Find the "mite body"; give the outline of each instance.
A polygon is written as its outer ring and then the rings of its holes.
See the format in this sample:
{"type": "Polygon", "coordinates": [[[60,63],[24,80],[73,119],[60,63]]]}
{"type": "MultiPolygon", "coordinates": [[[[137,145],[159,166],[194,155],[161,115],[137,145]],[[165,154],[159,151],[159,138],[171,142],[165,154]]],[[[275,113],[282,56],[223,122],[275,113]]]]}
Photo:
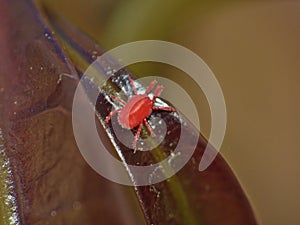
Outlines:
{"type": "Polygon", "coordinates": [[[150,133],[152,137],[156,137],[152,129],[147,120],[147,119],[151,114],[153,110],[159,110],[170,111],[175,112],[176,110],[171,107],[155,106],[154,104],[156,100],[160,95],[163,90],[163,86],[157,86],[153,94],[153,100],[148,95],[155,86],[157,82],[156,80],[152,81],[143,94],[138,94],[135,86],[131,78],[132,77],[128,77],[131,86],[134,92],[134,96],[133,96],[126,102],[119,98],[115,96],[109,96],[115,101],[116,101],[122,105],[121,108],[115,110],[110,112],[106,119],[106,127],[108,127],[108,124],[114,114],[118,113],[118,121],[122,128],[127,129],[132,129],[138,127],[133,143],[134,154],[136,151],[136,146],[143,124],[144,124],[150,133]]]}

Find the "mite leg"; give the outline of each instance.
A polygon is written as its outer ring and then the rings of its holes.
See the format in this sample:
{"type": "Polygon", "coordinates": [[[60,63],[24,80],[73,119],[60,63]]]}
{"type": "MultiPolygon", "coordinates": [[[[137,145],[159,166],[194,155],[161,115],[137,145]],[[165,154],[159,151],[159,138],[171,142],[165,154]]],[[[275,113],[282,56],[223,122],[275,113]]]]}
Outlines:
{"type": "Polygon", "coordinates": [[[108,124],[112,117],[114,115],[120,111],[122,110],[120,109],[116,109],[118,110],[111,111],[108,116],[107,116],[105,120],[106,128],[108,128],[108,124]]]}
{"type": "Polygon", "coordinates": [[[135,135],[133,143],[134,153],[136,153],[136,147],[138,138],[140,135],[143,124],[144,123],[140,123],[139,127],[135,135]]]}
{"type": "Polygon", "coordinates": [[[157,82],[155,79],[154,82],[153,80],[147,88],[145,92],[145,94],[151,93],[149,92],[153,89],[157,82]]]}
{"type": "Polygon", "coordinates": [[[110,95],[111,99],[112,99],[117,102],[123,105],[124,107],[126,104],[127,103],[123,100],[117,97],[112,95],[111,97],[110,95]]]}
{"type": "Polygon", "coordinates": [[[132,77],[128,76],[129,81],[131,86],[133,90],[135,95],[137,95],[137,91],[132,79],[130,78],[132,77]]]}
{"type": "Polygon", "coordinates": [[[146,119],[146,118],[143,120],[145,125],[153,138],[154,137],[156,136],[151,127],[146,119]]]}
{"type": "Polygon", "coordinates": [[[164,88],[163,86],[157,86],[157,87],[154,92],[153,102],[155,102],[156,98],[159,97],[162,92],[164,88]]]}
{"type": "Polygon", "coordinates": [[[176,112],[176,110],[174,108],[170,107],[165,107],[157,106],[153,106],[152,109],[155,110],[160,110],[167,111],[176,112]]]}

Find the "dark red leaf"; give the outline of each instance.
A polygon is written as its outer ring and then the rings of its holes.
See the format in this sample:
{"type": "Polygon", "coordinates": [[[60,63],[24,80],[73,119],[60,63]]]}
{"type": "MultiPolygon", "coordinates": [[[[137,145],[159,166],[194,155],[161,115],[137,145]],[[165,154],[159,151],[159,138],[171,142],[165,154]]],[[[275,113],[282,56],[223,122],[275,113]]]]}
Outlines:
{"type": "MultiPolygon", "coordinates": [[[[207,145],[207,140],[200,135],[196,149],[191,159],[177,175],[163,182],[153,185],[136,187],[135,189],[148,224],[202,224],[206,225],[215,224],[226,224],[230,225],[247,224],[252,225],[256,224],[253,212],[241,187],[231,170],[222,157],[218,155],[211,166],[203,172],[199,172],[198,168],[204,149],[207,145]]],[[[149,152],[143,152],[139,151],[135,154],[121,143],[116,136],[112,128],[109,131],[111,135],[111,141],[117,148],[116,150],[127,165],[149,165],[157,162],[169,155],[172,151],[170,144],[177,140],[180,135],[182,123],[174,113],[164,112],[154,113],[152,115],[163,119],[166,123],[170,132],[159,148],[149,152]]],[[[128,90],[127,94],[130,95],[130,85],[128,81],[128,76],[136,77],[125,69],[123,69],[115,73],[105,88],[106,92],[101,92],[97,106],[100,117],[98,118],[104,123],[106,117],[113,108],[111,104],[105,100],[113,93],[117,92],[124,87],[128,90]]],[[[71,30],[71,35],[67,35],[70,31],[67,24],[56,17],[55,22],[55,26],[60,28],[62,38],[68,40],[72,39],[72,49],[77,49],[79,55],[83,48],[98,52],[100,56],[102,51],[98,49],[92,41],[89,44],[85,41],[85,48],[82,47],[82,43],[78,43],[71,37],[76,37],[77,40],[87,39],[78,35],[73,35],[74,29],[71,30]]],[[[190,135],[190,139],[187,139],[185,143],[187,152],[192,146],[193,137],[197,132],[193,126],[183,117],[182,119],[188,124],[184,128],[190,135]]],[[[207,149],[213,153],[215,150],[209,145],[207,149]]],[[[85,59],[92,58],[92,53],[88,58],[84,53],[85,59]]],[[[133,184],[136,178],[131,174],[133,184]]],[[[101,132],[106,131],[100,128],[101,132]]]]}
{"type": "MultiPolygon", "coordinates": [[[[138,209],[128,211],[115,211],[115,202],[122,202],[122,197],[128,190],[122,186],[104,180],[91,171],[80,155],[74,140],[71,124],[70,109],[76,82],[70,81],[57,83],[60,73],[81,74],[97,55],[101,55],[103,51],[92,41],[75,28],[53,15],[48,20],[58,36],[52,34],[46,21],[36,10],[30,3],[18,1],[2,1],[0,15],[1,34],[0,39],[1,58],[0,95],[1,118],[0,122],[1,136],[1,160],[6,162],[5,171],[1,169],[1,178],[5,176],[6,181],[1,190],[5,194],[3,199],[13,196],[11,205],[5,205],[8,219],[14,216],[24,224],[93,224],[97,223],[112,224],[142,224],[138,219],[132,220],[132,216],[138,209]],[[55,40],[59,36],[60,43],[55,40]],[[66,53],[62,50],[64,45],[66,53]]],[[[147,224],[193,224],[212,225],[216,224],[229,225],[255,225],[256,221],[248,201],[236,178],[222,157],[218,155],[211,166],[203,172],[197,171],[204,149],[209,143],[200,135],[196,149],[192,157],[180,172],[165,181],[147,186],[138,186],[134,188],[147,224]]],[[[169,134],[159,147],[150,152],[139,151],[135,154],[118,140],[112,129],[106,130],[103,126],[106,117],[113,108],[106,98],[125,86],[130,91],[128,75],[135,79],[134,75],[124,69],[117,72],[103,89],[96,107],[99,114],[99,132],[103,139],[111,141],[116,147],[116,152],[122,158],[124,165],[149,165],[157,162],[170,155],[173,149],[171,143],[176,144],[183,128],[190,136],[185,141],[186,151],[191,151],[193,139],[198,132],[182,115],[180,119],[176,113],[162,112],[152,114],[166,122],[169,134]],[[186,126],[181,127],[182,121],[186,122],[186,126]]],[[[142,177],[142,174],[133,174],[132,183],[138,179],[135,175],[142,177]]],[[[215,151],[212,146],[207,146],[211,153],[215,151]]],[[[86,89],[88,97],[91,90],[86,89]]],[[[170,165],[165,165],[166,171],[170,165]]],[[[127,206],[121,208],[126,210],[127,206]]]]}
{"type": "Polygon", "coordinates": [[[71,116],[71,105],[76,82],[58,82],[60,73],[72,73],[75,69],[56,40],[54,35],[37,9],[30,1],[6,0],[0,0],[0,139],[0,212],[1,218],[0,224],[37,224],[41,225],[50,224],[82,225],[95,224],[141,224],[137,211],[130,210],[132,198],[128,201],[126,196],[131,193],[131,189],[110,182],[99,176],[88,166],[81,156],[75,142],[72,129],[71,116]]]}

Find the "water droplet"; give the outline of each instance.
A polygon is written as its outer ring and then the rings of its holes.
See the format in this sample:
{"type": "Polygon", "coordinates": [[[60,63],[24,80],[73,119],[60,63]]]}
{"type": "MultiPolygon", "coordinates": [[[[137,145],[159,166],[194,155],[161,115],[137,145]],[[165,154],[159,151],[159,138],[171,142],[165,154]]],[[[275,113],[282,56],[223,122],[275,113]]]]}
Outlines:
{"type": "Polygon", "coordinates": [[[54,217],[57,215],[57,212],[54,210],[51,211],[51,216],[54,217]]]}

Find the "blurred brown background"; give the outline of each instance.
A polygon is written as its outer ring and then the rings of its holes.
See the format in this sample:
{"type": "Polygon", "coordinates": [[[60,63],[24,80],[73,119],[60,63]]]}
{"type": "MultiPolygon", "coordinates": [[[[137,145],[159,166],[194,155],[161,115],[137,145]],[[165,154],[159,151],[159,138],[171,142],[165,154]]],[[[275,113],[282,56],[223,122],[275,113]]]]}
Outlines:
{"type": "MultiPolygon", "coordinates": [[[[131,41],[146,39],[157,39],[175,42],[189,48],[200,56],[214,72],[223,90],[227,106],[228,118],[227,131],[221,152],[235,172],[248,195],[261,224],[266,225],[299,224],[297,214],[300,208],[300,148],[300,93],[299,89],[300,85],[300,1],[190,1],[176,0],[172,1],[102,0],[85,1],[81,0],[44,0],[57,12],[70,20],[98,41],[106,50],[131,41]]],[[[181,76],[179,71],[160,65],[145,64],[131,68],[138,74],[165,76],[181,84],[192,96],[198,108],[202,132],[209,137],[210,123],[210,112],[206,101],[200,89],[186,77],[181,76]]]]}

